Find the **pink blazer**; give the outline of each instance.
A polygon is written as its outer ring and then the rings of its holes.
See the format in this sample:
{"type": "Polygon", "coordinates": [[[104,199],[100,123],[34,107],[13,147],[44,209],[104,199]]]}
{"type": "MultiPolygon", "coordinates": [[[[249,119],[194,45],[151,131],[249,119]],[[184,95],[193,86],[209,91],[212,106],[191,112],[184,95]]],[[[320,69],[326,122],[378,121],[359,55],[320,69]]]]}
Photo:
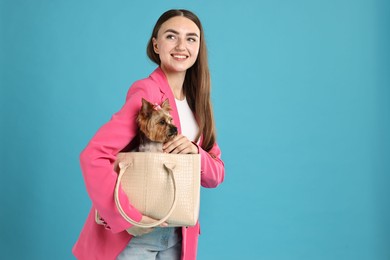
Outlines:
{"type": "MultiPolygon", "coordinates": [[[[111,120],[102,126],[97,132],[80,155],[80,162],[86,188],[93,205],[85,224],[76,243],[73,248],[73,253],[77,259],[86,260],[98,259],[105,260],[114,260],[126,246],[132,237],[125,231],[132,226],[122,218],[115,205],[113,195],[117,175],[112,166],[118,153],[135,137],[137,132],[136,117],[141,106],[142,98],[154,103],[160,103],[168,98],[172,109],[171,113],[180,133],[181,131],[180,122],[173,94],[163,71],[158,67],[149,77],[135,82],[128,91],[125,104],[119,111],[112,116],[111,120]],[[96,224],[93,217],[96,208],[107,224],[106,226],[96,224]]],[[[216,187],[224,180],[224,164],[221,158],[221,151],[216,143],[208,153],[199,146],[199,152],[201,156],[201,185],[208,188],[216,187]]],[[[182,259],[187,260],[196,259],[196,255],[199,231],[199,222],[195,227],[182,228],[183,243],[182,248],[182,259]]],[[[122,205],[127,205],[124,209],[127,214],[136,221],[140,221],[142,216],[138,210],[131,205],[123,191],[120,191],[120,200],[122,205]]]]}

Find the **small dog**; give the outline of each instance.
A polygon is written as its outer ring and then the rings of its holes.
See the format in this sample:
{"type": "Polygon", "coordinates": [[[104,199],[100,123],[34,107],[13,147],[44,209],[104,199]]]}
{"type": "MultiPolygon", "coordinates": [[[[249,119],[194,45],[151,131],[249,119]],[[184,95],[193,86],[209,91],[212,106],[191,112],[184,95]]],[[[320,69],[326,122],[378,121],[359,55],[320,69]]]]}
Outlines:
{"type": "Polygon", "coordinates": [[[138,152],[163,152],[162,148],[164,143],[170,140],[175,137],[178,133],[177,128],[172,122],[172,117],[170,114],[171,108],[169,104],[169,100],[167,99],[160,105],[151,103],[144,99],[142,99],[142,105],[141,109],[137,118],[137,122],[139,127],[139,143],[138,152]]]}

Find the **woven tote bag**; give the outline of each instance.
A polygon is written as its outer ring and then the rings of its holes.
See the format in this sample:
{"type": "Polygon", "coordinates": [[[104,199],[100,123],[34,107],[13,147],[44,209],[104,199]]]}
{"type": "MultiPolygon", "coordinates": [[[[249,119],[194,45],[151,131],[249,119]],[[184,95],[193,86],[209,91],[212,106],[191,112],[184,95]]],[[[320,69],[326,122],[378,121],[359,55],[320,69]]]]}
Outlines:
{"type": "Polygon", "coordinates": [[[136,226],[146,228],[158,226],[164,222],[167,222],[169,226],[194,226],[197,222],[199,214],[200,200],[200,154],[176,154],[131,152],[125,153],[119,153],[114,166],[117,172],[119,172],[114,194],[115,203],[121,215],[130,223],[136,226]],[[119,186],[125,192],[133,206],[139,210],[142,214],[153,218],[158,221],[148,224],[140,223],[133,220],[125,213],[119,200],[119,186]]]}

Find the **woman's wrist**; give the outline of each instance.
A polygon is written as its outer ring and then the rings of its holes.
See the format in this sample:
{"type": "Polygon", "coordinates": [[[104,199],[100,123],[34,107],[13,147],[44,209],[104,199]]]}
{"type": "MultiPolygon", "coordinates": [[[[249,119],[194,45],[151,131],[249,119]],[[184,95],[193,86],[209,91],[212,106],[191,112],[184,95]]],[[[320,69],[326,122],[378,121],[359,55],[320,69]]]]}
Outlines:
{"type": "Polygon", "coordinates": [[[194,142],[190,142],[192,143],[194,148],[193,147],[193,152],[191,153],[195,154],[199,154],[199,146],[194,142]]]}

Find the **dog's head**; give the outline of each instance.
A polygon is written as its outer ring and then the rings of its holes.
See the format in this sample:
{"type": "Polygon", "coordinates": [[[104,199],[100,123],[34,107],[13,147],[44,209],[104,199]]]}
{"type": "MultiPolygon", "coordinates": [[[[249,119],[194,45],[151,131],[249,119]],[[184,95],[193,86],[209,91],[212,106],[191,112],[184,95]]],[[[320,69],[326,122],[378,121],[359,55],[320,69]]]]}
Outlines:
{"type": "Polygon", "coordinates": [[[162,143],[166,142],[171,139],[177,135],[177,128],[172,122],[172,118],[170,114],[171,108],[169,104],[169,100],[167,98],[161,105],[157,104],[153,104],[142,98],[142,105],[141,109],[137,118],[137,122],[140,130],[146,137],[152,141],[162,143]]]}

